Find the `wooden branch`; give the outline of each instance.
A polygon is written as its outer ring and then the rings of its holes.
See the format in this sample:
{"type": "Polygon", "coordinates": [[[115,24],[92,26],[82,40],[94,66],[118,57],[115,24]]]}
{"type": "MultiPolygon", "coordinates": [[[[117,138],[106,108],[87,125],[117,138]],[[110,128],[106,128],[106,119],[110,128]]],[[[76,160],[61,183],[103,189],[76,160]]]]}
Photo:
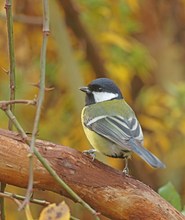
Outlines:
{"type": "MultiPolygon", "coordinates": [[[[49,162],[61,178],[81,197],[94,208],[99,212],[108,217],[115,220],[149,220],[183,220],[185,217],[169,204],[150,188],[137,180],[127,176],[123,175],[121,171],[116,170],[96,160],[92,162],[90,158],[71,148],[58,145],[45,141],[37,140],[36,145],[41,153],[49,162]]],[[[13,185],[26,188],[28,179],[28,158],[27,156],[29,152],[28,146],[22,142],[21,137],[16,133],[0,129],[0,181],[13,185]]],[[[34,188],[52,191],[68,197],[70,196],[59,186],[42,166],[38,160],[34,157],[35,161],[34,176],[35,174],[34,188]]]]}

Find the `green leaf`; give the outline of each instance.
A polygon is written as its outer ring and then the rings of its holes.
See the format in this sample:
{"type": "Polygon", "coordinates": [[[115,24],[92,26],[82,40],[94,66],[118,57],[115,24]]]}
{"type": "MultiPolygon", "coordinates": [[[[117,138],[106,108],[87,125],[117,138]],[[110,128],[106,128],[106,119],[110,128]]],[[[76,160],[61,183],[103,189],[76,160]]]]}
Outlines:
{"type": "Polygon", "coordinates": [[[178,210],[181,211],[182,209],[181,201],[179,193],[177,192],[174,186],[171,182],[168,182],[168,183],[160,188],[159,189],[158,191],[161,196],[170,203],[178,210]]]}

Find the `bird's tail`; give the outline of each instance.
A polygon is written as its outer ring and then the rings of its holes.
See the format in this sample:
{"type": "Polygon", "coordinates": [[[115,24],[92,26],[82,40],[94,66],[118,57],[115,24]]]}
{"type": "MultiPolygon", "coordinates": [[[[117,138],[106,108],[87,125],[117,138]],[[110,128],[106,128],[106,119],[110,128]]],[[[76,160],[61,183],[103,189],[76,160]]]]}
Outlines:
{"type": "Polygon", "coordinates": [[[150,165],[155,168],[164,168],[166,167],[164,163],[163,163],[154,155],[146,149],[139,144],[137,144],[135,140],[131,139],[129,141],[130,146],[132,150],[133,151],[137,154],[145,161],[150,165]]]}

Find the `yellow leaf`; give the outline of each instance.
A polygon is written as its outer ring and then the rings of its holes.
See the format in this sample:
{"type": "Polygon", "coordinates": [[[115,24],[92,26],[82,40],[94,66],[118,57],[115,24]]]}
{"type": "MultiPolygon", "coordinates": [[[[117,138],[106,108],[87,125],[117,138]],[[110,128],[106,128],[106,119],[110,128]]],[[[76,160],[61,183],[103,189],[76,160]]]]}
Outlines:
{"type": "Polygon", "coordinates": [[[65,203],[64,201],[58,204],[59,205],[53,204],[52,204],[43,209],[40,215],[39,220],[69,220],[70,218],[70,213],[69,208],[65,203]]]}

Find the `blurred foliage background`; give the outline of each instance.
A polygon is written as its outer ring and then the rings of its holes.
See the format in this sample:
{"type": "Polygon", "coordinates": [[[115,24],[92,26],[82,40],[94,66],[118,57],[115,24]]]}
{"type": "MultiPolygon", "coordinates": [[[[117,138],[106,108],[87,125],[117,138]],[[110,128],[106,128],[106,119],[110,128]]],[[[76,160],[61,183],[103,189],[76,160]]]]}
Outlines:
{"type": "MultiPolygon", "coordinates": [[[[80,112],[84,104],[84,95],[77,89],[81,86],[85,85],[95,78],[102,77],[108,77],[114,80],[121,89],[127,101],[135,111],[144,131],[145,141],[145,146],[166,163],[167,168],[163,170],[156,170],[152,169],[134,155],[130,165],[131,172],[134,177],[149,185],[156,190],[170,180],[181,195],[183,203],[185,202],[185,79],[185,1],[181,0],[149,0],[118,0],[114,1],[108,0],[81,0],[77,1],[67,0],[52,0],[50,6],[51,32],[47,52],[47,63],[46,84],[48,88],[54,88],[50,91],[46,91],[45,101],[43,106],[38,138],[48,140],[75,148],[81,151],[91,148],[83,132],[80,120],[80,112]]],[[[42,40],[42,2],[35,0],[18,0],[13,2],[15,51],[16,61],[16,99],[32,99],[38,94],[38,88],[32,85],[39,83],[40,51],[42,40]]],[[[6,22],[4,2],[0,1],[0,100],[7,100],[9,96],[9,79],[5,71],[9,67],[6,22]]],[[[35,107],[29,106],[17,105],[15,109],[16,117],[27,132],[31,132],[34,119],[35,107]]],[[[81,206],[67,200],[73,215],[81,219],[93,219],[81,206]]],[[[14,204],[6,200],[6,209],[12,211],[7,213],[7,219],[23,219],[24,214],[18,212],[14,204]]],[[[60,202],[63,198],[52,193],[46,192],[35,192],[34,197],[43,198],[53,202],[60,202]]],[[[118,169],[123,169],[123,160],[107,158],[98,154],[98,159],[118,169]]],[[[2,111],[0,114],[0,127],[7,129],[7,119],[2,111]]],[[[36,219],[38,217],[41,207],[33,205],[32,210],[36,219]]],[[[24,190],[9,186],[6,190],[24,194],[24,190]]]]}

